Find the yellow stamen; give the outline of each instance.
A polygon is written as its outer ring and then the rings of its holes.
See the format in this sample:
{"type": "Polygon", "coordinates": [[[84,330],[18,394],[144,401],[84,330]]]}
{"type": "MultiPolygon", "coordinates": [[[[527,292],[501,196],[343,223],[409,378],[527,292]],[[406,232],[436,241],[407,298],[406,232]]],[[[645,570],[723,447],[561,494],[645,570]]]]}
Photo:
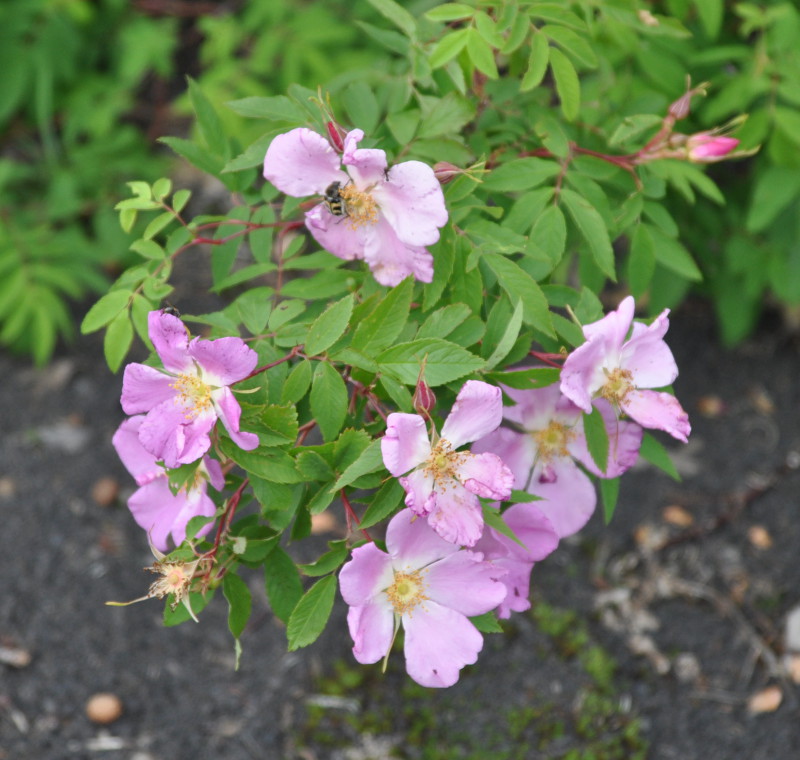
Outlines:
{"type": "Polygon", "coordinates": [[[344,200],[347,213],[348,223],[351,229],[355,229],[366,224],[373,224],[377,222],[378,216],[378,208],[376,202],[368,192],[364,191],[359,191],[352,182],[340,190],[340,196],[344,200]]]}
{"type": "Polygon", "coordinates": [[[426,586],[422,578],[422,569],[407,573],[401,572],[394,572],[394,583],[386,589],[386,593],[397,614],[401,615],[411,613],[416,606],[429,598],[425,594],[426,586]]]}
{"type": "Polygon", "coordinates": [[[619,368],[610,371],[606,371],[607,379],[606,384],[599,390],[599,395],[609,401],[614,407],[619,408],[624,402],[628,394],[635,389],[631,371],[619,368]]]}
{"type": "Polygon", "coordinates": [[[563,424],[556,421],[551,421],[547,427],[539,431],[532,431],[531,434],[536,444],[538,453],[538,457],[545,461],[548,461],[554,458],[569,456],[568,446],[575,436],[575,432],[563,424]]]}
{"type": "Polygon", "coordinates": [[[191,421],[208,409],[212,408],[211,387],[201,380],[197,375],[180,374],[170,386],[178,392],[174,402],[183,406],[187,421],[191,421]]]}
{"type": "Polygon", "coordinates": [[[425,473],[434,479],[434,489],[440,492],[444,491],[454,480],[458,480],[456,473],[471,454],[467,452],[452,452],[452,444],[446,439],[440,439],[434,447],[428,460],[424,467],[425,473]]]}

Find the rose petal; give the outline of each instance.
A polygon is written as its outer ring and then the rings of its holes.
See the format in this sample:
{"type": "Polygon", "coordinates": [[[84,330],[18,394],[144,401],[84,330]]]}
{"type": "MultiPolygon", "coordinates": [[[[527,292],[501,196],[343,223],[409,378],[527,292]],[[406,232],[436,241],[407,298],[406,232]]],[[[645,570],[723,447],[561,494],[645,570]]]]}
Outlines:
{"type": "Polygon", "coordinates": [[[422,516],[427,516],[435,504],[434,481],[433,476],[421,467],[404,476],[399,478],[399,482],[406,492],[404,503],[416,514],[422,516]]]}
{"type": "Polygon", "coordinates": [[[127,414],[145,413],[165,402],[170,401],[177,395],[173,385],[175,378],[147,365],[132,363],[125,366],[121,399],[121,406],[127,414]]]}
{"type": "Polygon", "coordinates": [[[469,617],[479,615],[491,610],[498,606],[505,596],[506,588],[498,579],[505,575],[504,570],[490,563],[478,560],[481,555],[468,551],[459,551],[443,559],[428,566],[425,576],[426,594],[429,599],[443,606],[457,611],[469,617]]]}
{"type": "Polygon", "coordinates": [[[194,419],[188,422],[183,407],[169,400],[149,412],[141,426],[139,436],[142,445],[158,460],[163,460],[166,467],[173,468],[195,461],[209,450],[211,443],[208,434],[216,422],[217,417],[213,410],[203,412],[194,419]]]}
{"type": "Polygon", "coordinates": [[[384,657],[389,650],[394,636],[394,616],[392,606],[386,601],[380,601],[356,607],[351,607],[348,613],[348,627],[354,643],[353,652],[355,658],[359,663],[366,664],[375,663],[384,657]]]}
{"type": "Polygon", "coordinates": [[[393,583],[393,574],[391,557],[387,553],[382,551],[373,543],[368,543],[353,550],[351,559],[343,566],[339,574],[339,584],[341,593],[344,600],[349,606],[361,606],[370,602],[393,583]]]}
{"type": "Polygon", "coordinates": [[[414,571],[452,554],[459,548],[444,540],[433,531],[424,519],[417,518],[410,510],[406,509],[398,513],[390,522],[387,528],[386,539],[387,548],[393,559],[393,566],[396,570],[404,572],[414,571]]]}
{"type": "Polygon", "coordinates": [[[645,428],[651,428],[663,430],[679,440],[686,442],[691,431],[688,415],[675,397],[668,393],[648,390],[636,390],[628,393],[621,405],[624,412],[645,428]]]}
{"type": "Polygon", "coordinates": [[[456,475],[465,488],[479,497],[502,501],[508,499],[514,485],[515,476],[497,455],[490,453],[480,454],[462,454],[456,470],[456,475]]]}
{"type": "Polygon", "coordinates": [[[342,162],[348,167],[348,171],[358,190],[363,191],[368,190],[372,185],[384,183],[386,170],[388,165],[385,152],[379,149],[361,149],[357,148],[358,143],[364,138],[364,132],[358,128],[348,133],[345,138],[342,162]]]}
{"type": "Polygon", "coordinates": [[[192,362],[187,352],[188,344],[188,332],[182,321],[173,315],[160,310],[155,310],[148,313],[148,333],[156,351],[167,371],[180,374],[192,369],[192,362]]]}
{"type": "Polygon", "coordinates": [[[592,396],[605,382],[605,375],[603,371],[604,363],[607,357],[607,347],[601,336],[589,340],[574,350],[567,358],[561,371],[560,390],[565,396],[586,413],[590,413],[592,408],[592,396]]]}
{"type": "Polygon", "coordinates": [[[472,623],[459,613],[432,602],[426,602],[424,611],[419,609],[402,617],[405,631],[405,641],[404,648],[407,672],[412,679],[425,687],[448,687],[457,682],[461,668],[476,661],[483,644],[483,638],[472,623]]]}
{"type": "Polygon", "coordinates": [[[228,386],[245,378],[254,370],[258,361],[258,354],[246,345],[239,337],[225,337],[213,340],[205,340],[193,339],[189,345],[188,352],[201,368],[203,381],[212,386],[228,386]]]}
{"type": "Polygon", "coordinates": [[[455,450],[467,442],[476,441],[496,429],[502,421],[502,394],[500,388],[480,381],[469,380],[463,385],[442,428],[441,437],[449,441],[455,450]]]}
{"type": "Polygon", "coordinates": [[[491,452],[498,456],[513,475],[514,481],[512,487],[522,490],[526,488],[531,477],[537,452],[537,446],[532,436],[501,427],[475,442],[471,448],[472,453],[478,454],[486,452],[491,452]]]}
{"type": "Polygon", "coordinates": [[[503,519],[519,540],[523,543],[524,547],[504,536],[500,535],[498,539],[506,545],[510,554],[526,561],[539,561],[545,558],[557,548],[559,541],[559,536],[552,522],[541,508],[541,502],[513,504],[503,515],[503,519]]]}
{"type": "Polygon", "coordinates": [[[575,436],[568,445],[569,453],[583,464],[591,473],[604,478],[613,478],[621,475],[636,463],[644,431],[638,424],[618,419],[616,412],[609,402],[604,399],[597,399],[592,403],[600,412],[603,417],[609,441],[609,447],[606,471],[600,471],[589,452],[582,421],[574,428],[575,436]]]}
{"type": "Polygon", "coordinates": [[[477,497],[456,481],[443,487],[435,492],[435,502],[428,517],[429,524],[443,539],[457,545],[472,546],[477,542],[483,531],[484,522],[481,507],[477,497]]]}
{"type": "Polygon", "coordinates": [[[285,194],[295,197],[302,197],[314,194],[322,194],[332,182],[338,181],[345,185],[349,178],[340,168],[340,159],[328,141],[316,132],[306,128],[298,128],[274,138],[266,153],[263,172],[265,178],[285,194]]]}
{"type": "Polygon", "coordinates": [[[672,383],[678,375],[678,368],[671,351],[663,339],[669,325],[668,316],[669,310],[664,310],[654,322],[642,330],[636,330],[633,337],[623,347],[620,359],[620,367],[631,372],[634,385],[638,388],[650,388],[663,387],[672,383]]]}
{"type": "Polygon", "coordinates": [[[388,173],[388,180],[377,185],[372,194],[402,243],[422,247],[436,243],[440,237],[439,228],[447,223],[448,215],[441,186],[430,166],[418,161],[408,161],[393,166],[388,173]]]}
{"type": "Polygon", "coordinates": [[[240,425],[241,407],[228,386],[213,391],[211,396],[216,414],[223,424],[234,443],[246,452],[259,447],[259,437],[253,433],[240,431],[240,425]]]}
{"type": "Polygon", "coordinates": [[[374,225],[361,227],[364,231],[364,258],[376,280],[385,287],[394,287],[411,274],[420,282],[431,282],[433,278],[433,257],[425,248],[409,245],[400,241],[391,225],[382,215],[374,225]]]}
{"type": "Polygon", "coordinates": [[[122,422],[112,438],[112,443],[121,461],[128,471],[135,479],[138,485],[142,486],[158,477],[165,476],[165,471],[156,464],[156,458],[145,449],[139,440],[139,432],[141,425],[145,418],[143,415],[137,415],[122,422]]]}
{"type": "Polygon", "coordinates": [[[344,260],[363,259],[367,227],[361,227],[353,230],[346,217],[333,216],[324,204],[319,204],[306,213],[305,220],[306,226],[320,246],[334,255],[344,260]]]}
{"type": "Polygon", "coordinates": [[[621,348],[630,329],[634,314],[635,302],[632,296],[627,296],[619,305],[617,310],[609,312],[606,316],[595,322],[583,326],[583,333],[587,339],[600,338],[605,342],[608,353],[617,353],[621,348]]]}
{"type": "Polygon", "coordinates": [[[536,506],[549,519],[560,538],[574,534],[586,524],[594,511],[597,499],[594,486],[586,474],[581,471],[569,456],[551,460],[547,468],[547,476],[544,475],[544,469],[540,464],[535,468],[533,478],[527,490],[534,495],[542,497],[541,501],[534,502],[536,506]]]}
{"type": "Polygon", "coordinates": [[[384,464],[390,473],[396,477],[402,475],[428,459],[432,453],[424,419],[420,415],[403,413],[393,413],[388,416],[386,433],[381,440],[381,449],[384,464]]]}

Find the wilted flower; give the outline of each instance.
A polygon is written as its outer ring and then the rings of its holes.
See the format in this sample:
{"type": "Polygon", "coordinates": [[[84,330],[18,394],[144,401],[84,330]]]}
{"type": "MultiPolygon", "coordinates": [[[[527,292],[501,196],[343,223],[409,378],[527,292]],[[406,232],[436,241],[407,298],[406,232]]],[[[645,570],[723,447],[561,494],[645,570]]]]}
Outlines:
{"type": "Polygon", "coordinates": [[[617,420],[609,402],[599,398],[593,402],[603,416],[609,441],[608,463],[604,471],[599,470],[588,449],[581,409],[561,393],[557,384],[543,388],[520,390],[505,388],[505,393],[517,404],[503,408],[504,416],[516,429],[501,427],[475,443],[472,452],[491,451],[499,455],[514,474],[514,487],[540,497],[536,505],[549,519],[560,537],[571,535],[584,526],[595,509],[597,498],[594,486],[589,477],[577,466],[576,461],[598,477],[611,478],[618,477],[636,462],[642,437],[642,428],[634,423],[617,420]]]}
{"type": "MultiPolygon", "coordinates": [[[[157,459],[140,444],[139,431],[145,417],[138,415],[124,421],[113,436],[112,442],[122,462],[140,487],[128,500],[128,506],[135,520],[147,532],[153,547],[166,552],[170,533],[176,546],[185,540],[187,523],[193,518],[199,516],[214,517],[216,506],[206,492],[209,481],[218,491],[224,487],[224,477],[219,462],[206,457],[197,470],[196,479],[174,495],[170,489],[167,472],[157,464],[157,459]]],[[[203,536],[211,529],[211,521],[197,532],[196,536],[203,536]]]]}
{"type": "Polygon", "coordinates": [[[467,618],[488,612],[501,604],[507,590],[499,579],[507,572],[493,563],[484,561],[480,553],[460,549],[436,535],[423,520],[418,520],[410,510],[403,510],[389,522],[386,538],[387,554],[371,542],[354,549],[351,560],[344,565],[339,576],[340,589],[345,602],[349,605],[348,624],[354,643],[353,652],[357,661],[364,664],[374,663],[387,656],[400,624],[405,632],[404,649],[407,673],[417,682],[427,687],[446,687],[455,683],[463,666],[475,662],[483,644],[482,635],[467,618]]]}
{"type": "Polygon", "coordinates": [[[560,386],[562,393],[587,413],[591,412],[593,398],[603,398],[644,427],[663,430],[685,443],[691,430],[688,416],[676,398],[669,393],[646,390],[670,385],[679,374],[673,355],[663,338],[669,326],[669,309],[665,309],[649,326],[639,323],[632,323],[634,312],[634,299],[629,295],[621,303],[619,307],[600,320],[582,327],[587,341],[574,350],[567,358],[562,369],[560,386]]]}
{"type": "Polygon", "coordinates": [[[219,417],[235,444],[249,451],[258,446],[258,438],[254,433],[240,432],[239,425],[241,409],[229,386],[247,377],[257,365],[257,354],[238,337],[226,337],[214,340],[189,339],[188,332],[179,318],[161,311],[152,311],[148,316],[149,335],[164,367],[165,372],[143,364],[130,364],[125,368],[121,404],[127,414],[147,413],[139,431],[139,439],[146,450],[171,469],[195,461],[208,451],[211,445],[209,434],[219,417]]]}
{"type": "Polygon", "coordinates": [[[453,543],[471,546],[481,537],[484,522],[479,497],[500,500],[507,499],[511,492],[514,476],[498,456],[492,453],[456,452],[460,446],[486,436],[498,427],[502,419],[502,396],[499,388],[479,381],[467,381],[460,391],[438,439],[428,440],[425,421],[419,414],[393,413],[388,416],[386,433],[381,440],[383,461],[390,473],[398,478],[406,493],[405,503],[416,514],[427,517],[430,525],[442,538],[453,543]],[[399,477],[413,469],[407,476],[399,477]]]}
{"type": "Polygon", "coordinates": [[[297,128],[275,138],[267,151],[264,162],[264,177],[285,194],[295,197],[318,195],[325,199],[306,213],[306,226],[320,245],[333,254],[345,260],[362,259],[366,261],[377,281],[383,285],[394,286],[410,275],[423,282],[431,282],[433,275],[432,257],[425,247],[439,241],[439,229],[447,222],[448,216],[441,187],[430,166],[418,161],[406,161],[388,168],[384,150],[356,148],[365,134],[356,128],[345,136],[342,158],[324,137],[306,128],[297,128]],[[341,170],[340,159],[348,171],[341,170]]]}

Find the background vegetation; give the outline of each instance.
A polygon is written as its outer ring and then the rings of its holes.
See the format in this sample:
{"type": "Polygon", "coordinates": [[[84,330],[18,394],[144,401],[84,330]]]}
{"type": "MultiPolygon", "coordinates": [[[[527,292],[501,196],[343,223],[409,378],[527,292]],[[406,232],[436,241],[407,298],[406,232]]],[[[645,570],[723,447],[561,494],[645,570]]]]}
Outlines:
{"type": "MultiPolygon", "coordinates": [[[[103,291],[127,258],[131,237],[121,230],[112,208],[132,178],[151,181],[172,171],[172,153],[156,140],[163,135],[187,136],[190,126],[184,76],[192,73],[234,137],[232,157],[253,166],[276,131],[221,106],[228,101],[282,94],[292,85],[330,90],[339,111],[354,120],[366,117],[365,86],[391,80],[394,94],[383,104],[395,140],[408,133],[409,119],[392,118],[393,102],[404,103],[414,61],[405,38],[382,21],[379,0],[248,0],[244,2],[192,2],[173,0],[7,0],[0,5],[0,282],[0,345],[31,354],[41,364],[49,358],[59,335],[71,336],[75,319],[68,304],[103,291]]],[[[567,134],[600,135],[595,148],[614,153],[614,130],[626,115],[661,113],[684,92],[687,73],[694,83],[710,81],[708,99],[695,101],[684,132],[714,127],[745,111],[750,118],[734,132],[745,147],[764,146],[754,158],[710,170],[719,187],[684,163],[662,171],[663,195],[656,200],[669,214],[650,220],[655,235],[615,239],[616,256],[626,258],[627,285],[637,289],[637,265],[653,269],[639,295],[649,299],[653,309],[677,304],[693,286],[714,300],[724,340],[735,343],[751,331],[766,297],[792,307],[800,303],[800,12],[793,2],[726,3],[721,0],[667,0],[650,4],[632,0],[585,0],[573,3],[509,2],[507,7],[533,8],[549,29],[550,61],[517,56],[513,44],[501,49],[504,65],[528,75],[527,84],[553,105],[553,118],[530,126],[543,142],[563,128],[571,70],[579,76],[581,111],[567,134]],[[631,21],[647,12],[654,22],[642,35],[631,31],[631,21]]],[[[496,41],[479,13],[470,25],[474,37],[452,56],[480,73],[492,72],[484,51],[496,41]]],[[[481,146],[430,143],[430,156],[465,163],[481,158],[481,146]]],[[[402,4],[414,16],[441,3],[420,0],[402,4]]],[[[612,217],[615,195],[604,188],[612,217]]],[[[581,278],[592,280],[586,264],[581,278]]]]}

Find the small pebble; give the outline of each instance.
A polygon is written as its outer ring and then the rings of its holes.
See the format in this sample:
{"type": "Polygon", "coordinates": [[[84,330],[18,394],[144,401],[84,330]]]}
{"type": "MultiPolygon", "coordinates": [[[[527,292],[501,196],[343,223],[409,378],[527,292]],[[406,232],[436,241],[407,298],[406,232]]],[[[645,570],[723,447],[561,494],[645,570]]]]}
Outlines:
{"type": "Polygon", "coordinates": [[[13,479],[9,477],[2,477],[0,480],[0,499],[9,499],[14,496],[16,488],[15,487],[15,483],[13,479]]]}
{"type": "Polygon", "coordinates": [[[708,418],[717,418],[724,414],[726,410],[726,405],[719,396],[713,395],[708,395],[700,398],[697,402],[697,408],[701,415],[708,418]]]}
{"type": "Polygon", "coordinates": [[[678,505],[671,505],[664,508],[662,512],[662,516],[665,522],[680,527],[687,527],[693,524],[695,518],[686,509],[678,505]]]}
{"type": "Polygon", "coordinates": [[[768,712],[774,712],[781,704],[783,695],[779,686],[771,685],[753,695],[748,701],[748,711],[753,714],[758,714],[768,712]]]}
{"type": "Polygon", "coordinates": [[[772,539],[769,533],[765,527],[761,525],[753,525],[748,530],[748,539],[753,546],[759,549],[769,549],[772,545],[772,539]]]}
{"type": "Polygon", "coordinates": [[[86,705],[86,713],[88,717],[92,722],[105,725],[116,721],[122,714],[123,709],[121,700],[115,695],[110,693],[99,693],[92,696],[88,701],[86,705]]]}
{"type": "Polygon", "coordinates": [[[117,498],[119,491],[119,484],[113,477],[103,477],[96,481],[92,488],[91,495],[94,502],[100,506],[105,507],[110,506],[117,498]]]}
{"type": "Polygon", "coordinates": [[[329,511],[325,511],[311,516],[311,533],[316,535],[334,532],[338,527],[336,518],[329,511]]]}

